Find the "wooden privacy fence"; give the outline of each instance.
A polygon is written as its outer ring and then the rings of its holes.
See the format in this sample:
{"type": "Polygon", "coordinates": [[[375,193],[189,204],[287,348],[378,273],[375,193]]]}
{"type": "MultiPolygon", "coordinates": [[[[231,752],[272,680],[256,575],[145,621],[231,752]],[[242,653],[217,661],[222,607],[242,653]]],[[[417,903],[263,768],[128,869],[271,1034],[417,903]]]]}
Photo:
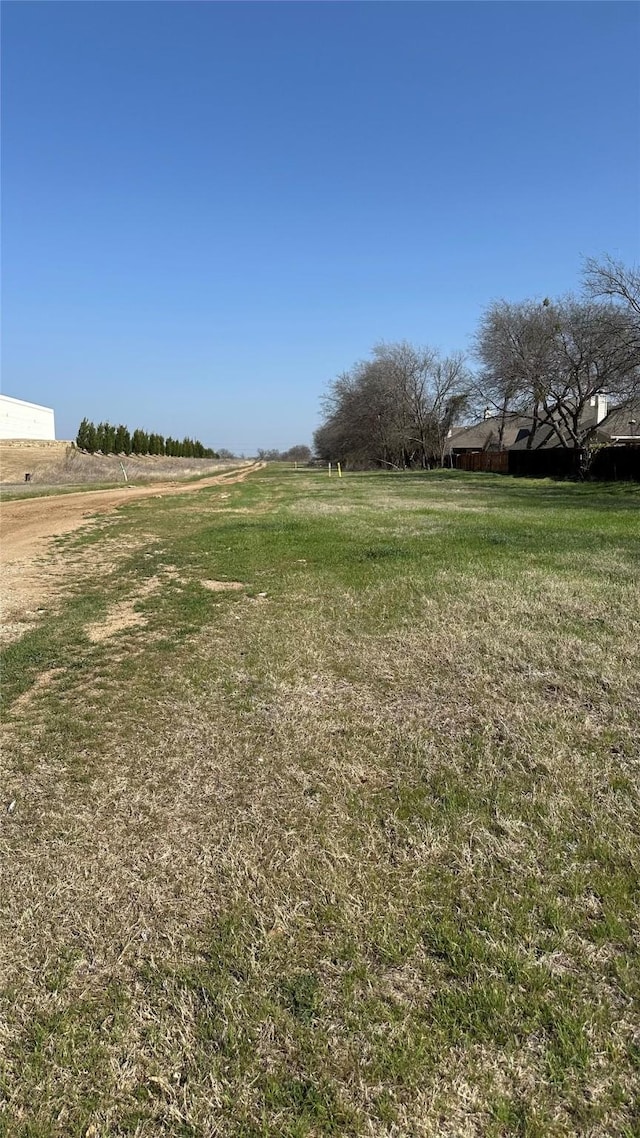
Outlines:
{"type": "Polygon", "coordinates": [[[455,458],[456,469],[473,472],[484,472],[507,473],[509,468],[509,455],[507,451],[495,452],[482,451],[458,454],[455,458]]]}
{"type": "Polygon", "coordinates": [[[589,478],[603,480],[632,480],[640,482],[640,445],[632,446],[604,447],[595,454],[589,472],[589,478]]]}
{"type": "Polygon", "coordinates": [[[521,477],[567,479],[585,477],[596,480],[640,480],[640,446],[602,447],[595,455],[591,464],[587,467],[584,452],[570,448],[556,447],[545,449],[463,453],[455,456],[455,468],[470,472],[482,472],[505,473],[521,477]]]}
{"type": "Polygon", "coordinates": [[[573,448],[551,447],[550,448],[511,450],[509,456],[508,473],[515,476],[539,478],[568,479],[579,477],[583,468],[584,457],[582,452],[573,448]]]}

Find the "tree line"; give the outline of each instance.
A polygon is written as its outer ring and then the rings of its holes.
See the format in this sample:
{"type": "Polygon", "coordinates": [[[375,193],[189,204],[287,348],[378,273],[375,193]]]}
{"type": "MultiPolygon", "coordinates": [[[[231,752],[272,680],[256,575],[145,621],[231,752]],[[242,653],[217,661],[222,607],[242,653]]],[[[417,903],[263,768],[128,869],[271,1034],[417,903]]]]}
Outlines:
{"type": "Polygon", "coordinates": [[[258,460],[266,461],[282,461],[308,463],[312,458],[312,450],[306,445],[302,444],[298,444],[285,451],[281,451],[277,449],[259,449],[257,453],[258,460]]]}
{"type": "Polygon", "coordinates": [[[380,343],[373,348],[371,359],[357,363],[333,381],[324,400],[325,421],[313,436],[319,458],[339,461],[352,467],[382,466],[387,468],[428,467],[443,463],[448,430],[468,408],[471,398],[471,375],[461,354],[442,357],[436,349],[401,342],[394,344],[380,343]]]}
{"type": "Polygon", "coordinates": [[[116,426],[105,421],[96,425],[85,417],[80,424],[76,438],[77,447],[91,453],[135,455],[154,455],[172,457],[203,458],[218,459],[220,454],[210,448],[205,448],[201,442],[187,437],[181,440],[163,436],[157,433],[150,433],[137,427],[132,433],[124,424],[116,426]]]}
{"type": "Polygon", "coordinates": [[[594,397],[604,391],[615,406],[633,406],[640,398],[640,273],[609,257],[585,262],[581,296],[567,295],[554,300],[493,301],[482,314],[469,361],[462,352],[443,356],[436,348],[405,343],[377,343],[369,359],[358,362],[331,382],[323,401],[324,420],[314,436],[317,456],[353,467],[424,468],[445,464],[450,427],[484,413],[497,418],[500,439],[510,416],[520,416],[528,426],[527,446],[535,447],[544,434],[562,447],[588,449],[597,425],[586,412],[594,397]]]}

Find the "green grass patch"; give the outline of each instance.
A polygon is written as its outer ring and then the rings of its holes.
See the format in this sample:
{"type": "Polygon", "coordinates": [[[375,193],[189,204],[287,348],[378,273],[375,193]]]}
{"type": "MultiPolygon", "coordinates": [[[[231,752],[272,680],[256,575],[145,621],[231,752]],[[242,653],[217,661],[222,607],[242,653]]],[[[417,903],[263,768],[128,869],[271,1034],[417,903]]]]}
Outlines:
{"type": "Polygon", "coordinates": [[[266,468],[242,484],[129,504],[102,523],[63,540],[76,576],[58,607],[5,653],[6,850],[10,876],[6,1005],[12,1041],[4,1088],[8,1134],[86,1134],[266,1136],[374,1135],[630,1135],[637,1132],[638,871],[640,686],[638,679],[640,544],[638,488],[622,485],[572,485],[447,472],[348,475],[266,468]]]}

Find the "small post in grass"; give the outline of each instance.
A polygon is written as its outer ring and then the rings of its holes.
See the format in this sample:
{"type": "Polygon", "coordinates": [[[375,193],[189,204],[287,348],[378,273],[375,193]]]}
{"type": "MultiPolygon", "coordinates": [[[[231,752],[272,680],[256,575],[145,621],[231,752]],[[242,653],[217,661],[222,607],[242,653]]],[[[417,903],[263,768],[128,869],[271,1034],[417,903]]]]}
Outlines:
{"type": "Polygon", "coordinates": [[[341,465],[339,461],[337,464],[337,469],[338,477],[341,478],[342,474],[341,465]]]}
{"type": "Polygon", "coordinates": [[[124,478],[125,482],[128,482],[128,479],[126,471],[124,466],[122,462],[120,462],[120,464],[124,478]]]}
{"type": "Polygon", "coordinates": [[[332,472],[332,464],[329,460],[328,465],[328,475],[331,476],[332,472]]]}

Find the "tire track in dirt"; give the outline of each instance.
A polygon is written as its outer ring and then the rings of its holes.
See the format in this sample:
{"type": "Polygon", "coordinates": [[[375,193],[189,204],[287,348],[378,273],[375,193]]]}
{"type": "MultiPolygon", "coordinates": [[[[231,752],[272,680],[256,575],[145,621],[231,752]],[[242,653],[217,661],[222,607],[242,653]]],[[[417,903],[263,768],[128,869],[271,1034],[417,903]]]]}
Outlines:
{"type": "Polygon", "coordinates": [[[55,581],[65,575],[65,565],[55,565],[53,557],[43,564],[53,539],[81,528],[97,515],[107,513],[133,501],[188,493],[218,485],[229,485],[244,481],[248,475],[264,467],[265,463],[255,462],[243,468],[207,477],[193,483],[183,483],[174,480],[143,487],[133,486],[107,490],[89,490],[4,503],[1,510],[0,589],[0,606],[2,614],[2,637],[4,641],[14,639],[25,630],[55,586],[55,581]]]}

